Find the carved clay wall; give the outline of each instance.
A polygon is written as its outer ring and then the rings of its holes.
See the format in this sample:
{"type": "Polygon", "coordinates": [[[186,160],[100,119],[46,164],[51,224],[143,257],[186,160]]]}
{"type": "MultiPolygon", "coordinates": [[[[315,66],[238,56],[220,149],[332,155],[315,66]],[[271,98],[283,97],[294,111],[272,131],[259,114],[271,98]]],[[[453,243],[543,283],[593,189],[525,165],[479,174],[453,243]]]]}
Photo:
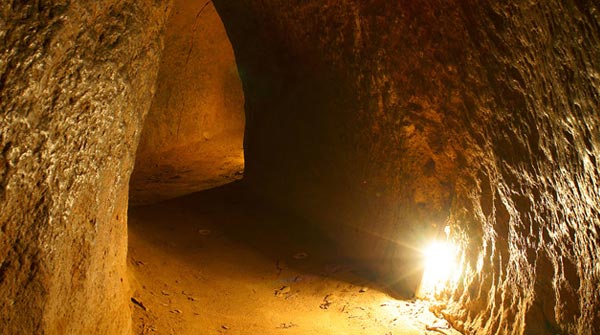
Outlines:
{"type": "Polygon", "coordinates": [[[126,265],[128,184],[143,119],[149,107],[160,57],[162,29],[167,13],[166,1],[3,1],[0,5],[0,293],[0,334],[128,334],[131,329],[126,265]]]}

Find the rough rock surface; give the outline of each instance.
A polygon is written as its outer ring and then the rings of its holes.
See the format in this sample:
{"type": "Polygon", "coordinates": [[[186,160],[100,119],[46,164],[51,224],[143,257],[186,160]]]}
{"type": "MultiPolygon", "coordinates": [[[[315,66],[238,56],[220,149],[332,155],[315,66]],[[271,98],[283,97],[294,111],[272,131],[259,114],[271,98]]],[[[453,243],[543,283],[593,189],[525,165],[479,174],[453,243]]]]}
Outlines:
{"type": "Polygon", "coordinates": [[[214,1],[231,39],[242,74],[246,103],[246,179],[258,194],[298,212],[329,233],[358,258],[363,258],[389,282],[404,279],[401,287],[412,289],[419,277],[414,272],[418,249],[449,222],[452,237],[461,247],[460,281],[455,281],[449,293],[448,317],[470,334],[528,334],[557,333],[590,334],[600,326],[599,257],[600,237],[599,190],[600,11],[592,1],[551,1],[498,4],[494,1],[227,1],[214,1]]]}
{"type": "Polygon", "coordinates": [[[143,118],[148,108],[158,69],[163,25],[166,18],[167,1],[110,0],[106,1],[1,1],[0,9],[0,334],[128,334],[131,328],[126,267],[127,232],[126,228],[128,183],[143,118]]]}
{"type": "MultiPolygon", "coordinates": [[[[248,183],[258,194],[291,209],[330,234],[356,258],[363,259],[388,282],[402,281],[400,287],[411,291],[418,280],[417,250],[448,223],[461,252],[460,276],[447,291],[447,317],[469,334],[591,334],[600,327],[600,204],[600,116],[600,9],[595,2],[580,0],[498,3],[494,1],[271,0],[214,1],[236,52],[246,98],[247,126],[246,150],[248,183]]],[[[167,14],[165,1],[3,1],[0,7],[0,331],[4,334],[118,334],[130,331],[125,266],[127,187],[137,141],[158,69],[161,30],[167,14]]]]}
{"type": "Polygon", "coordinates": [[[241,178],[244,166],[243,153],[244,119],[244,96],[232,48],[220,18],[211,1],[198,1],[176,0],[167,23],[165,38],[165,46],[158,77],[156,94],[145,122],[136,156],[136,163],[132,178],[130,195],[132,203],[147,203],[214,187],[241,178]]]}
{"type": "Polygon", "coordinates": [[[483,329],[484,333],[513,334],[596,334],[600,328],[600,204],[600,66],[600,6],[590,1],[545,1],[505,5],[464,6],[463,11],[473,49],[465,53],[477,63],[469,68],[471,92],[465,98],[465,108],[473,127],[468,132],[472,143],[465,151],[467,160],[457,185],[451,223],[456,238],[463,248],[463,277],[454,288],[454,308],[466,309],[455,314],[468,325],[467,329],[483,329]]]}

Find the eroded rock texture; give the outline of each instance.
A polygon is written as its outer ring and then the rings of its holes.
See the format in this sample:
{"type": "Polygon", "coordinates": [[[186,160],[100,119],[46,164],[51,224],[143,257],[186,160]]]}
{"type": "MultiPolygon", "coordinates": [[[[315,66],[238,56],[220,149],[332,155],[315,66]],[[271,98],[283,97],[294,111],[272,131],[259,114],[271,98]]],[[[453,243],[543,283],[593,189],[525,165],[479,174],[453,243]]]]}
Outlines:
{"type": "Polygon", "coordinates": [[[0,315],[0,334],[125,334],[130,332],[126,259],[127,232],[126,228],[127,186],[143,118],[148,108],[157,73],[161,46],[161,30],[166,14],[166,1],[3,1],[0,5],[0,315]]]}
{"type": "Polygon", "coordinates": [[[130,195],[132,203],[147,203],[213,187],[241,178],[244,167],[243,150],[244,120],[244,97],[232,48],[220,18],[211,1],[198,1],[176,0],[173,5],[165,36],[165,46],[157,83],[157,91],[146,120],[136,157],[135,169],[132,178],[130,195]]]}
{"type": "Polygon", "coordinates": [[[559,1],[486,6],[463,6],[463,12],[474,50],[467,54],[479,64],[469,70],[471,90],[464,100],[466,111],[475,127],[468,132],[472,143],[467,149],[467,165],[461,172],[454,203],[452,225],[465,250],[462,282],[456,287],[453,299],[467,311],[459,314],[471,327],[501,334],[595,334],[600,328],[600,201],[600,43],[600,13],[598,5],[583,1],[559,1]]]}
{"type": "Polygon", "coordinates": [[[465,332],[483,334],[533,334],[560,333],[591,334],[600,327],[599,256],[600,234],[599,185],[600,17],[597,5],[589,1],[553,1],[498,4],[494,1],[222,1],[215,1],[236,52],[246,97],[246,177],[257,193],[297,212],[335,237],[354,257],[363,259],[390,284],[401,280],[400,288],[411,290],[419,278],[414,273],[418,247],[449,223],[452,237],[461,247],[460,279],[452,285],[448,313],[465,332]]]}

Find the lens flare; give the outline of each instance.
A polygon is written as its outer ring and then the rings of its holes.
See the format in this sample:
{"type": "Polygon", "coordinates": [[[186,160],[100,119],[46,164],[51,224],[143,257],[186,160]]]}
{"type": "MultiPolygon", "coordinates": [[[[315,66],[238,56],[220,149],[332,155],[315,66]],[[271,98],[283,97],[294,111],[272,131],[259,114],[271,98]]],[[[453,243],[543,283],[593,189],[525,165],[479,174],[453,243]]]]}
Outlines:
{"type": "Polygon", "coordinates": [[[437,241],[432,243],[423,251],[424,257],[424,272],[418,295],[423,298],[434,296],[442,291],[446,286],[451,276],[453,271],[456,267],[456,249],[450,242],[441,242],[437,241]]]}

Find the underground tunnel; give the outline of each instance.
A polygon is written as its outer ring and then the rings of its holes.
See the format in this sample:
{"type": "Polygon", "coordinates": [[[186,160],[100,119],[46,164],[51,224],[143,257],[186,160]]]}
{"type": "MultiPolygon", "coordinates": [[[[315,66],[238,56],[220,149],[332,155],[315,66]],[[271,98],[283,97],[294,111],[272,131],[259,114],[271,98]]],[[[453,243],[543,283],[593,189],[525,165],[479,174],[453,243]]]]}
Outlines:
{"type": "Polygon", "coordinates": [[[600,332],[600,15],[598,3],[584,0],[546,1],[357,1],[224,1],[42,0],[34,2],[3,1],[0,11],[0,334],[571,334],[594,335],[600,332]]]}

